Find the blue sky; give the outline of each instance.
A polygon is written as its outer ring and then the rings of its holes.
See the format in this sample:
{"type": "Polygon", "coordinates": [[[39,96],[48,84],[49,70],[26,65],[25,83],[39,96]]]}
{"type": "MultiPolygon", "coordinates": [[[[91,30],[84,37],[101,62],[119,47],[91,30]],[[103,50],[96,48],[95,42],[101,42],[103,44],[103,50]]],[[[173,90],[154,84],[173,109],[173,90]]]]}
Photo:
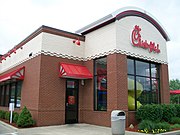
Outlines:
{"type": "Polygon", "coordinates": [[[180,47],[180,33],[179,35],[180,27],[180,0],[88,0],[90,1],[84,0],[28,0],[0,0],[0,54],[3,54],[19,43],[34,31],[42,25],[45,25],[66,31],[73,32],[102,17],[117,10],[117,9],[125,7],[130,6],[141,8],[145,10],[154,16],[164,27],[168,33],[170,37],[171,41],[167,42],[169,70],[169,75],[170,79],[180,79],[180,57],[179,53],[180,47]]]}

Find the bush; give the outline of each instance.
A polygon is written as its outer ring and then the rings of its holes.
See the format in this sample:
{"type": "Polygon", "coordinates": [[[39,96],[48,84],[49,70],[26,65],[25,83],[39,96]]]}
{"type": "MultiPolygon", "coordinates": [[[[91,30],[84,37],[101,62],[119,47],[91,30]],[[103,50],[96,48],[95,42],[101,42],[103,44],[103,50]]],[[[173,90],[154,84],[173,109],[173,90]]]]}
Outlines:
{"type": "Polygon", "coordinates": [[[178,117],[172,117],[170,121],[171,124],[180,124],[180,118],[178,117]]]}
{"type": "Polygon", "coordinates": [[[164,122],[160,123],[162,122],[157,123],[147,120],[143,120],[138,126],[139,131],[145,133],[154,133],[152,134],[157,133],[162,133],[170,130],[170,124],[166,123],[168,122],[164,122]]]}
{"type": "Polygon", "coordinates": [[[10,112],[6,111],[5,114],[5,118],[6,120],[10,120],[10,112]]]}
{"type": "Polygon", "coordinates": [[[32,118],[31,114],[27,108],[25,107],[24,107],[18,118],[17,122],[17,126],[20,127],[28,127],[33,126],[35,122],[34,121],[32,118]]]}
{"type": "Polygon", "coordinates": [[[17,122],[19,115],[17,112],[13,112],[13,122],[16,123],[17,123],[17,122]]]}
{"type": "Polygon", "coordinates": [[[180,104],[176,104],[174,105],[177,111],[177,112],[176,116],[179,117],[180,117],[180,104]]]}
{"type": "Polygon", "coordinates": [[[138,129],[142,130],[147,129],[148,131],[152,131],[155,127],[155,123],[151,122],[153,121],[147,120],[142,120],[138,125],[138,129]]]}
{"type": "Polygon", "coordinates": [[[163,120],[167,121],[165,122],[170,122],[170,121],[172,117],[176,117],[177,113],[177,111],[175,105],[172,104],[168,105],[164,105],[166,104],[162,105],[163,111],[163,120]]]}
{"type": "Polygon", "coordinates": [[[1,119],[5,119],[5,114],[6,112],[2,110],[0,110],[0,117],[1,119]]]}
{"type": "Polygon", "coordinates": [[[170,124],[166,122],[160,122],[155,125],[155,129],[165,129],[167,131],[171,130],[170,129],[170,124]]]}
{"type": "Polygon", "coordinates": [[[172,129],[175,129],[180,128],[180,124],[176,124],[169,127],[172,129]]]}
{"type": "Polygon", "coordinates": [[[161,105],[157,105],[153,104],[152,105],[148,104],[146,105],[144,105],[139,108],[136,113],[136,116],[137,120],[148,120],[157,122],[161,121],[161,120],[163,117],[163,111],[161,105]]]}

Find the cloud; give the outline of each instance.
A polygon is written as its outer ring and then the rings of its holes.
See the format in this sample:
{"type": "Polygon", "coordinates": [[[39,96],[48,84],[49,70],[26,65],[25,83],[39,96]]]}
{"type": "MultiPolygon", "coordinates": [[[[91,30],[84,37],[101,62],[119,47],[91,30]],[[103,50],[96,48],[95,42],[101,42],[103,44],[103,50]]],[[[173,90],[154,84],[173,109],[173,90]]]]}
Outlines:
{"type": "Polygon", "coordinates": [[[179,70],[180,56],[178,56],[178,52],[180,44],[180,38],[179,34],[180,24],[179,25],[180,19],[180,7],[179,9],[180,1],[178,0],[137,0],[112,0],[114,1],[94,0],[89,1],[81,0],[29,0],[0,0],[0,55],[5,53],[14,46],[19,43],[34,31],[42,25],[53,27],[67,31],[73,32],[95,21],[100,18],[113,12],[120,8],[129,6],[133,6],[141,8],[147,11],[153,15],[164,27],[168,32],[172,40],[167,44],[170,75],[170,78],[180,78],[179,70]]]}

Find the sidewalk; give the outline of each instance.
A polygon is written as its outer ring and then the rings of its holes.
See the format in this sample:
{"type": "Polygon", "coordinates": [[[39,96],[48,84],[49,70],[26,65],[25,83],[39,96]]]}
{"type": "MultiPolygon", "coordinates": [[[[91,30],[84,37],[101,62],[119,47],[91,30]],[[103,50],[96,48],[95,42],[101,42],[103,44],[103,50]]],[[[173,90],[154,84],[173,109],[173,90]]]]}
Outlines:
{"type": "MultiPolygon", "coordinates": [[[[7,127],[10,128],[13,134],[5,134],[8,135],[112,135],[111,130],[111,128],[107,127],[93,125],[87,124],[71,124],[55,126],[53,126],[37,127],[31,128],[19,129],[5,123],[1,121],[0,120],[0,125],[2,125],[2,124],[7,127]]],[[[162,134],[158,134],[161,135],[180,135],[180,131],[175,131],[177,132],[169,132],[162,134]]],[[[146,135],[148,134],[138,133],[126,131],[125,135],[146,135]]],[[[2,135],[1,133],[0,135],[2,135]]]]}

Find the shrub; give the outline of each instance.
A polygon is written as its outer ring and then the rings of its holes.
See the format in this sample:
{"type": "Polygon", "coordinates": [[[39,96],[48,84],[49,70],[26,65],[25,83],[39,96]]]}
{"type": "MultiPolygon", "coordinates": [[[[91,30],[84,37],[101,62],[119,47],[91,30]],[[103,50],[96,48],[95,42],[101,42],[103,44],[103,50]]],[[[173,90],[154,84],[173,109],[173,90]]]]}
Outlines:
{"type": "Polygon", "coordinates": [[[152,131],[155,127],[155,123],[151,122],[153,121],[147,120],[142,120],[138,125],[138,129],[142,130],[147,129],[148,131],[152,131]]]}
{"type": "Polygon", "coordinates": [[[177,111],[177,112],[176,116],[179,117],[180,117],[180,104],[176,104],[174,105],[177,111]]]}
{"type": "Polygon", "coordinates": [[[180,124],[175,124],[169,127],[172,129],[175,129],[180,128],[180,124]]]}
{"type": "Polygon", "coordinates": [[[140,122],[139,126],[138,124],[138,129],[141,129],[138,131],[145,133],[154,133],[152,134],[158,133],[162,133],[170,130],[170,124],[169,124],[166,122],[161,122],[157,123],[147,120],[142,120],[144,121],[140,122]]]}
{"type": "Polygon", "coordinates": [[[176,117],[177,111],[175,105],[172,104],[168,105],[164,105],[166,104],[162,105],[163,111],[163,120],[167,121],[165,122],[170,122],[170,121],[172,117],[176,117]]]}
{"type": "Polygon", "coordinates": [[[5,114],[5,119],[8,120],[10,119],[10,112],[6,111],[5,114]]]}
{"type": "Polygon", "coordinates": [[[19,115],[17,112],[13,112],[13,122],[16,123],[17,123],[17,122],[19,115]]]}
{"type": "Polygon", "coordinates": [[[35,122],[34,121],[32,118],[31,114],[27,108],[25,107],[24,107],[18,118],[17,122],[17,126],[20,127],[28,127],[33,126],[35,122]]]}
{"type": "Polygon", "coordinates": [[[153,104],[152,105],[148,104],[146,105],[144,105],[139,108],[136,113],[136,116],[137,120],[147,120],[154,121],[158,122],[161,121],[161,120],[163,116],[163,111],[161,105],[157,105],[153,104]]]}
{"type": "Polygon", "coordinates": [[[2,110],[0,110],[0,118],[4,119],[5,118],[5,114],[6,112],[2,110]]]}
{"type": "Polygon", "coordinates": [[[166,122],[160,122],[155,125],[155,129],[165,129],[167,131],[171,130],[170,129],[170,124],[166,122]]]}
{"type": "Polygon", "coordinates": [[[171,124],[180,124],[180,118],[178,117],[172,117],[170,121],[171,124]]]}

